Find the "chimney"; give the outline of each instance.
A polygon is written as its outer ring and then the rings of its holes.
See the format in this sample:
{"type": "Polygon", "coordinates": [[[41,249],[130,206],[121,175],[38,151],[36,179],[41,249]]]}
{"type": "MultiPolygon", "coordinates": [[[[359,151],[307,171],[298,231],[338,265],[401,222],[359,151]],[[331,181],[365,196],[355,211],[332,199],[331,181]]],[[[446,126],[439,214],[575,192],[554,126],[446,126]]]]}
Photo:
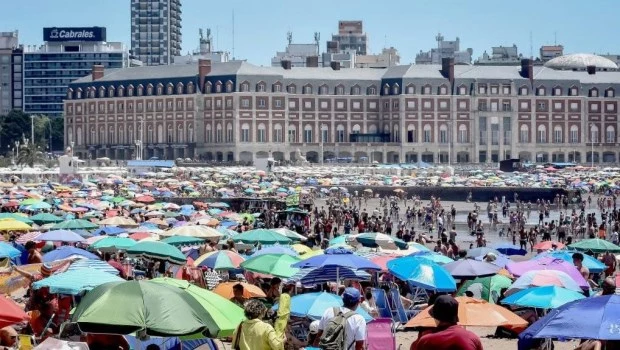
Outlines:
{"type": "Polygon", "coordinates": [[[200,91],[204,91],[204,84],[205,86],[206,77],[211,71],[211,60],[207,59],[199,59],[198,62],[199,87],[200,91]]]}
{"type": "Polygon", "coordinates": [[[454,85],[455,74],[454,71],[454,58],[449,58],[445,57],[447,58],[442,58],[442,75],[449,80],[451,85],[454,85]]]}
{"type": "Polygon", "coordinates": [[[529,79],[533,87],[533,61],[530,59],[522,59],[521,62],[521,75],[525,78],[529,79]]]}
{"type": "Polygon", "coordinates": [[[338,71],[336,70],[340,70],[341,66],[340,62],[338,61],[332,61],[331,64],[330,63],[332,69],[338,71]]]}
{"type": "Polygon", "coordinates": [[[593,75],[596,74],[596,66],[590,65],[586,67],[587,72],[589,75],[593,75]]]}
{"type": "Polygon", "coordinates": [[[317,68],[318,66],[318,56],[309,56],[307,57],[306,58],[306,67],[310,67],[317,68]]]}
{"type": "Polygon", "coordinates": [[[102,65],[93,65],[92,70],[92,81],[94,81],[103,78],[104,74],[104,66],[102,65]]]}
{"type": "Polygon", "coordinates": [[[290,70],[292,66],[292,62],[289,60],[281,60],[281,64],[282,68],[286,70],[290,70]]]}

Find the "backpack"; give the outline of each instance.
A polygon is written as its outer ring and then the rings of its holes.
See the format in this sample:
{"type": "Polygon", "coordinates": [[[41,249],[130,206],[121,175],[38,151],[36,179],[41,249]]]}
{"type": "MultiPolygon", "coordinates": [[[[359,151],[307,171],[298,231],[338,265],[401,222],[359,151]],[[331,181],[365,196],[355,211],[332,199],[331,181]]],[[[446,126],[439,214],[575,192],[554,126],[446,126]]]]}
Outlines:
{"type": "MultiPolygon", "coordinates": [[[[347,319],[355,314],[355,312],[351,311],[344,313],[337,307],[333,307],[334,317],[328,321],[319,343],[319,348],[326,350],[345,350],[345,343],[346,339],[345,330],[347,319]]],[[[350,348],[355,342],[348,346],[350,348]]]]}

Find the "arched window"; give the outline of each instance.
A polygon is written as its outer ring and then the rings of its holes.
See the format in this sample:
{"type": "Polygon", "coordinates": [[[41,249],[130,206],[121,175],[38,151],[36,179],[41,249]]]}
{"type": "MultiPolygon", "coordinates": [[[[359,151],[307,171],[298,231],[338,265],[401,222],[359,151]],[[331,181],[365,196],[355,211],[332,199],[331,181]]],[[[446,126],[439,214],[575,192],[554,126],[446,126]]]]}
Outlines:
{"type": "Polygon", "coordinates": [[[107,143],[106,132],[105,128],[103,125],[99,127],[99,144],[105,144],[107,143]]]}
{"type": "Polygon", "coordinates": [[[287,92],[290,94],[294,94],[298,93],[296,91],[296,85],[292,84],[291,84],[287,86],[287,92]]]}
{"type": "Polygon", "coordinates": [[[108,142],[111,144],[117,144],[115,129],[115,127],[111,125],[108,128],[108,142]]]}
{"type": "Polygon", "coordinates": [[[547,143],[547,129],[545,125],[539,125],[537,129],[537,143],[547,143]]]}
{"type": "Polygon", "coordinates": [[[310,124],[306,124],[304,128],[304,135],[303,142],[308,143],[312,143],[313,141],[313,129],[311,125],[310,124]]]}
{"type": "Polygon", "coordinates": [[[108,89],[108,97],[115,97],[115,90],[114,86],[109,86],[108,89]]]}
{"type": "MultiPolygon", "coordinates": [[[[205,142],[207,143],[211,143],[213,142],[212,135],[212,128],[211,124],[206,124],[205,127],[205,142]]],[[[217,143],[217,139],[216,137],[216,141],[217,143]]]]}
{"type": "Polygon", "coordinates": [[[614,126],[610,125],[609,124],[606,128],[606,143],[615,143],[616,141],[615,130],[614,126]]]}
{"type": "Polygon", "coordinates": [[[181,95],[183,94],[183,87],[184,87],[183,83],[179,82],[176,87],[176,94],[181,95]]]}
{"type": "Polygon", "coordinates": [[[338,85],[337,87],[336,85],[335,91],[335,95],[344,95],[344,86],[342,85],[338,85]]]}
{"type": "Polygon", "coordinates": [[[106,89],[103,86],[99,88],[99,96],[97,97],[101,98],[104,98],[105,96],[106,89]]]}
{"type": "Polygon", "coordinates": [[[153,130],[153,125],[149,124],[147,127],[147,135],[146,142],[149,143],[154,143],[155,139],[154,128],[153,130]]]}
{"type": "Polygon", "coordinates": [[[276,123],[273,127],[273,142],[278,143],[282,143],[283,141],[282,126],[280,123],[276,123]]]}
{"type": "Polygon", "coordinates": [[[458,142],[461,143],[468,143],[469,141],[469,137],[468,129],[466,124],[460,124],[458,128],[458,142]]]}
{"type": "Polygon", "coordinates": [[[449,142],[448,139],[448,128],[446,124],[441,124],[439,128],[439,143],[444,143],[444,144],[449,142]]]}
{"type": "Polygon", "coordinates": [[[125,134],[124,132],[124,128],[121,124],[118,128],[118,143],[121,144],[126,144],[125,134]]]}
{"type": "Polygon", "coordinates": [[[259,123],[257,129],[257,138],[256,136],[257,142],[258,142],[262,143],[267,142],[266,132],[266,128],[264,123],[259,123]]]}
{"type": "Polygon", "coordinates": [[[520,135],[519,137],[520,143],[529,143],[529,129],[528,125],[524,124],[523,123],[520,127],[520,135]]]}
{"type": "Polygon", "coordinates": [[[164,129],[163,125],[159,124],[157,126],[157,143],[164,143],[165,141],[164,129]]]}
{"type": "Polygon", "coordinates": [[[194,84],[191,82],[189,82],[187,86],[187,94],[193,94],[195,90],[194,84]]]}
{"type": "Polygon", "coordinates": [[[233,91],[233,82],[230,80],[229,79],[226,83],[225,88],[226,88],[226,92],[228,93],[232,93],[233,91]]]}
{"type": "Polygon", "coordinates": [[[185,133],[184,132],[184,128],[182,123],[179,123],[177,127],[177,141],[178,143],[182,143],[185,142],[185,136],[184,138],[185,133]]]}
{"type": "Polygon", "coordinates": [[[135,136],[133,130],[133,126],[131,125],[130,124],[127,128],[127,143],[129,144],[133,144],[135,139],[135,136]]]}
{"type": "Polygon", "coordinates": [[[320,142],[326,143],[330,142],[329,128],[327,124],[322,124],[321,127],[321,138],[320,142]]]}
{"type": "Polygon", "coordinates": [[[166,142],[169,143],[173,143],[174,141],[174,129],[172,124],[168,124],[167,126],[166,137],[166,142]]]}
{"type": "Polygon", "coordinates": [[[400,142],[400,135],[399,128],[398,124],[394,124],[393,127],[393,134],[392,138],[393,142],[400,142]]]}
{"type": "Polygon", "coordinates": [[[430,124],[425,124],[423,127],[423,142],[428,143],[433,142],[432,132],[432,128],[430,124]]]}
{"type": "Polygon", "coordinates": [[[134,95],[134,90],[135,90],[133,85],[130,84],[127,89],[127,96],[129,97],[133,97],[134,95]]]}
{"type": "Polygon", "coordinates": [[[163,95],[163,88],[164,90],[163,84],[159,83],[157,86],[156,91],[156,95],[161,96],[159,95],[163,95]]]}
{"type": "Polygon", "coordinates": [[[579,127],[576,125],[572,125],[570,128],[569,142],[572,143],[579,143],[579,127]]]}
{"type": "Polygon", "coordinates": [[[247,82],[243,82],[242,84],[241,82],[240,88],[241,92],[249,92],[249,83],[247,82]]]}
{"type": "Polygon", "coordinates": [[[250,142],[250,125],[247,123],[243,123],[241,127],[241,142],[250,142]]]}
{"type": "Polygon", "coordinates": [[[406,90],[406,94],[412,95],[415,94],[415,86],[412,84],[408,84],[406,90]]]}
{"type": "Polygon", "coordinates": [[[389,95],[390,91],[390,87],[388,83],[384,84],[383,89],[383,95],[389,95]]]}
{"type": "Polygon", "coordinates": [[[553,131],[553,142],[556,143],[563,143],[563,131],[561,126],[557,125],[555,125],[553,131]]]}
{"type": "Polygon", "coordinates": [[[336,142],[346,142],[345,130],[345,126],[341,124],[338,124],[336,128],[336,142]]]}
{"type": "Polygon", "coordinates": [[[233,127],[232,123],[228,122],[226,126],[226,142],[230,143],[234,142],[233,137],[234,137],[233,132],[233,127]]]}
{"type": "Polygon", "coordinates": [[[360,95],[361,93],[361,89],[359,85],[354,85],[351,89],[351,95],[360,95]]]}
{"type": "Polygon", "coordinates": [[[70,87],[67,91],[67,93],[66,98],[68,99],[72,99],[73,95],[73,91],[70,87]]]}
{"type": "Polygon", "coordinates": [[[593,88],[589,90],[589,97],[598,97],[599,95],[598,90],[597,88],[593,88]]]}
{"type": "Polygon", "coordinates": [[[319,95],[326,95],[328,94],[328,90],[329,90],[327,85],[323,85],[319,87],[319,95]]]}
{"type": "Polygon", "coordinates": [[[218,80],[215,84],[215,92],[217,93],[221,93],[223,89],[223,85],[221,81],[218,80]]]}
{"type": "Polygon", "coordinates": [[[153,85],[149,83],[147,86],[146,91],[146,95],[149,96],[153,95],[153,89],[154,89],[153,85]]]}
{"type": "Polygon", "coordinates": [[[607,88],[609,89],[605,90],[605,97],[615,97],[615,90],[612,88],[607,88]]]}
{"type": "Polygon", "coordinates": [[[125,91],[125,89],[123,85],[120,85],[118,88],[118,89],[117,93],[118,97],[124,97],[125,91]]]}
{"type": "Polygon", "coordinates": [[[89,144],[97,144],[96,131],[94,126],[93,125],[90,129],[90,137],[89,144]]]}
{"type": "Polygon", "coordinates": [[[310,84],[303,86],[303,94],[312,94],[313,92],[313,90],[312,85],[308,85],[310,84]]]}
{"type": "Polygon", "coordinates": [[[368,133],[371,134],[376,134],[377,132],[377,126],[373,124],[369,124],[371,125],[368,125],[368,133]]]}
{"type": "Polygon", "coordinates": [[[256,91],[259,92],[266,92],[266,86],[265,82],[261,81],[260,82],[256,84],[256,91]]]}
{"type": "Polygon", "coordinates": [[[357,134],[361,133],[361,126],[358,124],[354,124],[352,128],[352,132],[353,134],[357,134]]]}
{"type": "Polygon", "coordinates": [[[374,85],[367,88],[367,95],[376,95],[377,93],[377,89],[374,85]]]}
{"type": "Polygon", "coordinates": [[[144,92],[144,88],[142,84],[139,84],[137,87],[137,96],[143,96],[144,92]]]}
{"type": "Polygon", "coordinates": [[[81,126],[78,126],[76,129],[76,144],[81,146],[82,144],[83,146],[83,131],[81,126]]]}
{"type": "Polygon", "coordinates": [[[208,94],[213,93],[213,84],[210,82],[206,82],[205,86],[204,90],[205,88],[205,93],[208,94]]]}
{"type": "Polygon", "coordinates": [[[195,138],[194,137],[194,131],[193,126],[190,122],[187,127],[187,140],[189,143],[193,143],[195,138]]]}
{"type": "Polygon", "coordinates": [[[417,137],[416,128],[415,124],[410,124],[408,125],[407,126],[407,142],[409,143],[413,143],[417,142],[417,137]]]}
{"type": "Polygon", "coordinates": [[[296,143],[297,141],[297,133],[296,126],[294,125],[289,125],[288,130],[288,142],[291,143],[296,143]]]}
{"type": "Polygon", "coordinates": [[[174,85],[172,83],[168,83],[166,89],[166,94],[169,95],[173,95],[174,93],[174,85]]]}
{"type": "Polygon", "coordinates": [[[398,84],[396,83],[395,83],[392,88],[392,93],[393,95],[397,95],[400,94],[400,88],[398,84]]]}
{"type": "Polygon", "coordinates": [[[216,129],[215,142],[218,143],[222,143],[224,142],[223,137],[222,123],[217,123],[216,125],[216,129]]]}

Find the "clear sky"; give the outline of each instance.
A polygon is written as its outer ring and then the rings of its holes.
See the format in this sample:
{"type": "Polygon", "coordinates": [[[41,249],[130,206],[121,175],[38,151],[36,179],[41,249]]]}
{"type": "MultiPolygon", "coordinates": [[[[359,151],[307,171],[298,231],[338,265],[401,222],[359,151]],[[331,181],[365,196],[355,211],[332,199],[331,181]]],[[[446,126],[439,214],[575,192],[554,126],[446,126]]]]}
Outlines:
{"type": "MultiPolygon", "coordinates": [[[[182,0],[183,54],[198,47],[198,28],[211,28],[215,42],[215,49],[232,51],[232,13],[235,12],[235,57],[260,65],[269,65],[271,57],[286,47],[286,31],[292,31],[294,43],[312,43],[314,32],[321,32],[321,51],[325,50],[325,43],[337,29],[337,20],[362,20],[370,39],[370,52],[377,53],[384,47],[394,46],[401,52],[401,63],[412,63],[417,52],[435,47],[434,37],[440,31],[447,41],[459,36],[462,50],[471,47],[474,51],[474,59],[493,46],[516,44],[523,56],[530,56],[530,31],[534,57],[542,44],[564,44],[565,52],[612,53],[620,54],[620,27],[618,23],[620,0],[420,0],[371,1],[367,0],[324,0],[302,1],[267,0],[182,0]]],[[[0,31],[19,30],[21,44],[42,44],[42,28],[48,26],[106,26],[108,41],[130,42],[130,0],[3,0],[0,12],[0,31]]]]}

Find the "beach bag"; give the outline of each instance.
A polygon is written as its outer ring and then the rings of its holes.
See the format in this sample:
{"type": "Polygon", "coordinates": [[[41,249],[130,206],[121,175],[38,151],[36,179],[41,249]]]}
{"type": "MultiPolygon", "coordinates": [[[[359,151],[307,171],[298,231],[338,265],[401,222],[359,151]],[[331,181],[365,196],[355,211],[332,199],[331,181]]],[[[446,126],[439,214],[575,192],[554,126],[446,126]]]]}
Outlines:
{"type": "Polygon", "coordinates": [[[330,350],[345,350],[345,340],[346,342],[345,329],[347,319],[355,314],[355,312],[351,311],[344,313],[337,307],[333,308],[334,316],[333,318],[329,320],[321,337],[319,344],[319,349],[330,350]]]}

